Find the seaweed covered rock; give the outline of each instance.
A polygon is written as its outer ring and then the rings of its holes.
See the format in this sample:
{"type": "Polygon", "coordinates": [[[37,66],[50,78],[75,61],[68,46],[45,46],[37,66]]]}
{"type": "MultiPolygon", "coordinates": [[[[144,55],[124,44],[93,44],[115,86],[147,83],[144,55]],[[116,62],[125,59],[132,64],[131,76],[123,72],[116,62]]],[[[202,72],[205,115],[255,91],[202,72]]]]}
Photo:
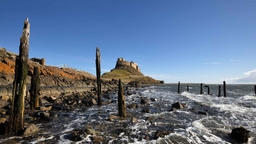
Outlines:
{"type": "Polygon", "coordinates": [[[249,131],[246,129],[242,127],[238,128],[234,128],[231,133],[231,137],[239,142],[246,143],[244,142],[248,142],[248,140],[250,137],[250,131],[249,131]]]}

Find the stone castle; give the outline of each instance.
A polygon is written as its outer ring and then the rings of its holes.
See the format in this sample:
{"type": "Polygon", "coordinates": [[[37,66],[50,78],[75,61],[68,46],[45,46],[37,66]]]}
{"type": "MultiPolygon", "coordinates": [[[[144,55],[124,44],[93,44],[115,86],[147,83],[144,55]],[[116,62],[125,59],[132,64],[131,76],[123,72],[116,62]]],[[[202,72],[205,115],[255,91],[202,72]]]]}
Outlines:
{"type": "Polygon", "coordinates": [[[132,67],[139,72],[141,72],[139,66],[135,63],[133,61],[129,62],[130,61],[125,61],[125,59],[123,58],[118,58],[116,64],[116,68],[120,66],[124,65],[132,67]]]}

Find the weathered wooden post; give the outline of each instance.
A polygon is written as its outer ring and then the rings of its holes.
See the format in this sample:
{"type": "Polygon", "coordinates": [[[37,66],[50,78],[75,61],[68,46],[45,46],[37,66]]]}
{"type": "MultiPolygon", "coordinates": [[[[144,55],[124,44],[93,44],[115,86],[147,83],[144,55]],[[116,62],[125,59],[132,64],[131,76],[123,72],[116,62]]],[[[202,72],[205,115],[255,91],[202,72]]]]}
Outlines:
{"type": "Polygon", "coordinates": [[[126,108],[125,97],[123,93],[123,88],[122,83],[120,78],[119,80],[119,84],[118,99],[118,104],[119,116],[122,117],[126,117],[126,108]]]}
{"type": "Polygon", "coordinates": [[[187,84],[187,92],[189,92],[189,86],[187,84]]]}
{"type": "Polygon", "coordinates": [[[222,96],[221,95],[221,85],[219,85],[218,97],[222,96]]]}
{"type": "Polygon", "coordinates": [[[17,133],[23,130],[24,128],[24,102],[26,91],[26,86],[28,70],[28,58],[29,42],[30,28],[30,24],[27,17],[24,23],[23,31],[20,40],[19,52],[19,56],[16,57],[15,68],[15,76],[13,84],[12,97],[11,108],[9,117],[9,121],[8,130],[7,128],[5,134],[17,133]]]}
{"type": "Polygon", "coordinates": [[[96,49],[96,69],[97,83],[97,89],[98,101],[98,105],[100,106],[102,105],[101,92],[101,74],[100,59],[100,50],[97,46],[96,49]]]}
{"type": "Polygon", "coordinates": [[[200,87],[200,94],[203,94],[203,84],[201,82],[200,87]]]}
{"type": "Polygon", "coordinates": [[[33,110],[39,108],[39,102],[40,88],[40,84],[39,71],[38,67],[34,67],[34,71],[33,75],[31,79],[31,83],[30,96],[30,106],[31,110],[33,110]]]}
{"type": "Polygon", "coordinates": [[[205,85],[207,86],[203,86],[208,88],[208,96],[210,93],[210,89],[209,85],[205,85]]]}
{"type": "Polygon", "coordinates": [[[256,85],[254,85],[254,90],[256,96],[256,85]]]}
{"type": "Polygon", "coordinates": [[[180,80],[178,83],[178,94],[180,94],[180,80]]]}
{"type": "Polygon", "coordinates": [[[227,82],[223,81],[223,87],[224,97],[226,97],[226,83],[227,82]]]}

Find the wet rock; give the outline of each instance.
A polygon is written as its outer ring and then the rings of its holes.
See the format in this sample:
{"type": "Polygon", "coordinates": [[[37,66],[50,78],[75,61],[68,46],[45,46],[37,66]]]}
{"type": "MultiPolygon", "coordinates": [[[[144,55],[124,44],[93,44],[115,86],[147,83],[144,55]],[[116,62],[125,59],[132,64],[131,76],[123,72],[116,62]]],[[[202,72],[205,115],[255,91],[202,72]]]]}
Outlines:
{"type": "Polygon", "coordinates": [[[0,99],[0,107],[4,107],[8,105],[8,102],[2,99],[0,99]]]}
{"type": "Polygon", "coordinates": [[[93,99],[90,99],[89,103],[93,105],[96,105],[97,103],[97,101],[96,100],[92,98],[93,99]]]}
{"type": "Polygon", "coordinates": [[[165,137],[165,135],[169,135],[171,133],[169,131],[163,130],[157,130],[155,134],[154,139],[158,139],[160,137],[165,137]]]}
{"type": "Polygon", "coordinates": [[[198,111],[198,114],[204,115],[208,115],[208,113],[204,111],[198,111]]]}
{"type": "Polygon", "coordinates": [[[145,106],[147,107],[143,107],[142,110],[142,112],[146,113],[150,113],[150,111],[149,107],[145,106]]]}
{"type": "Polygon", "coordinates": [[[131,123],[136,123],[137,121],[138,120],[134,117],[131,118],[131,123]]]}
{"type": "Polygon", "coordinates": [[[35,125],[34,124],[30,124],[25,130],[23,134],[25,135],[23,136],[28,136],[33,134],[37,134],[35,133],[39,132],[39,128],[35,125]]]}
{"type": "Polygon", "coordinates": [[[118,116],[113,115],[109,115],[109,119],[108,120],[112,122],[113,121],[118,118],[116,117],[118,116]]]}
{"type": "Polygon", "coordinates": [[[139,81],[130,81],[128,84],[128,86],[135,87],[141,87],[141,82],[139,81]]]}
{"type": "Polygon", "coordinates": [[[57,99],[55,96],[49,96],[47,99],[47,101],[52,103],[53,102],[57,99]]]}
{"type": "Polygon", "coordinates": [[[141,104],[149,104],[150,102],[150,100],[148,98],[144,97],[145,98],[141,98],[141,104]]]}
{"type": "Polygon", "coordinates": [[[52,108],[52,106],[42,106],[41,105],[40,110],[45,111],[50,111],[52,108]]]}
{"type": "Polygon", "coordinates": [[[7,120],[7,118],[3,117],[1,117],[0,120],[0,124],[5,123],[7,120]]]}
{"type": "Polygon", "coordinates": [[[177,103],[172,104],[172,108],[181,109],[185,107],[179,102],[175,102],[177,103]]]}
{"type": "Polygon", "coordinates": [[[9,100],[9,96],[5,95],[2,95],[1,98],[2,100],[7,101],[9,100]]]}
{"type": "Polygon", "coordinates": [[[86,105],[86,106],[90,106],[98,104],[97,103],[97,101],[93,98],[88,98],[90,99],[86,98],[82,100],[82,103],[86,105]]]}
{"type": "Polygon", "coordinates": [[[127,90],[126,93],[128,95],[136,94],[136,91],[132,90],[127,90]]]}
{"type": "Polygon", "coordinates": [[[104,140],[105,139],[101,136],[94,136],[89,138],[91,139],[93,143],[99,144],[103,142],[104,140]]]}
{"type": "Polygon", "coordinates": [[[5,115],[7,111],[6,109],[0,108],[0,114],[5,115]]]}
{"type": "Polygon", "coordinates": [[[87,134],[95,135],[99,135],[101,133],[92,129],[86,128],[85,131],[87,134]]]}
{"type": "Polygon", "coordinates": [[[130,109],[137,108],[139,107],[138,104],[134,103],[130,104],[126,107],[130,109]]]}
{"type": "Polygon", "coordinates": [[[78,129],[75,129],[71,131],[70,140],[74,141],[78,141],[82,140],[82,137],[86,137],[86,133],[82,130],[78,129]]]}
{"type": "Polygon", "coordinates": [[[51,110],[65,110],[67,108],[65,106],[59,105],[53,105],[51,110]]]}
{"type": "Polygon", "coordinates": [[[248,140],[250,137],[250,131],[249,131],[246,129],[242,127],[238,128],[234,128],[231,133],[231,137],[239,142],[243,143],[248,142],[248,140]]]}
{"type": "Polygon", "coordinates": [[[157,99],[155,98],[150,98],[151,101],[157,101],[157,99]]]}
{"type": "Polygon", "coordinates": [[[49,105],[50,104],[47,99],[46,97],[38,99],[40,100],[40,105],[44,106],[45,105],[49,105]]]}
{"type": "Polygon", "coordinates": [[[104,105],[106,105],[111,103],[113,101],[111,100],[106,100],[101,103],[104,105]]]}

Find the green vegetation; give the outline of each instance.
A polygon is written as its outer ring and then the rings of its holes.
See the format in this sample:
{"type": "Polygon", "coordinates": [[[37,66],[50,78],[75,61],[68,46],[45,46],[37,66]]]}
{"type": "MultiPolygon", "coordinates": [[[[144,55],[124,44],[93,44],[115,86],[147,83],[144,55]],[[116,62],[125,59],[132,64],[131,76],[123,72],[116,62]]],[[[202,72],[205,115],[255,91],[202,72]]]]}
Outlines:
{"type": "Polygon", "coordinates": [[[127,67],[123,67],[121,68],[116,68],[112,70],[110,71],[112,72],[107,72],[102,75],[102,79],[106,80],[110,80],[114,79],[116,80],[121,79],[123,83],[128,83],[132,81],[136,81],[140,83],[141,84],[154,84],[159,83],[159,81],[147,76],[144,76],[143,74],[136,71],[135,74],[132,70],[131,72],[131,68],[127,67]]]}
{"type": "Polygon", "coordinates": [[[110,72],[107,72],[102,75],[102,78],[106,80],[110,80],[114,79],[119,80],[117,79],[122,79],[122,82],[127,82],[131,81],[131,79],[130,75],[131,75],[133,74],[125,70],[121,69],[114,69],[110,72]]]}

